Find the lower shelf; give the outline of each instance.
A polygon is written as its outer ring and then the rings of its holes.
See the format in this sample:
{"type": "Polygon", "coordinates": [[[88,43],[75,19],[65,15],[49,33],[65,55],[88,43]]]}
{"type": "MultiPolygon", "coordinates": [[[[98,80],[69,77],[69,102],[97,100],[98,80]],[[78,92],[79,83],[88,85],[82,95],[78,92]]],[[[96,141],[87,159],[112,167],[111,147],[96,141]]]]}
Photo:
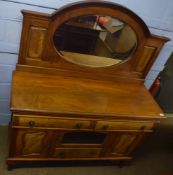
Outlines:
{"type": "Polygon", "coordinates": [[[87,160],[130,160],[133,158],[131,157],[125,156],[123,157],[105,157],[89,158],[8,158],[7,160],[7,164],[11,162],[11,161],[15,162],[14,161],[18,162],[23,161],[27,161],[25,162],[30,161],[58,161],[56,160],[61,161],[73,161],[84,160],[82,161],[87,160]]]}

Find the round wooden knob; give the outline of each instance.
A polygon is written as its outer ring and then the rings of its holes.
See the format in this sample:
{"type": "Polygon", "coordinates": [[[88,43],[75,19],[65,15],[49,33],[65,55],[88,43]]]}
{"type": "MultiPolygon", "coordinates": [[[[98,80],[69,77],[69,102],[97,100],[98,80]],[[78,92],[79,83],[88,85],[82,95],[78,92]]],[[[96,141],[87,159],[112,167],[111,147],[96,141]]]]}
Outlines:
{"type": "Polygon", "coordinates": [[[81,123],[77,123],[75,126],[76,129],[81,129],[82,125],[81,123]]]}
{"type": "Polygon", "coordinates": [[[103,125],[102,128],[102,130],[106,130],[110,127],[107,125],[103,125]]]}
{"type": "Polygon", "coordinates": [[[30,128],[31,128],[35,126],[35,122],[33,121],[29,121],[29,123],[28,124],[30,128]]]}
{"type": "Polygon", "coordinates": [[[142,131],[145,130],[145,126],[141,126],[141,128],[140,128],[142,131]]]}

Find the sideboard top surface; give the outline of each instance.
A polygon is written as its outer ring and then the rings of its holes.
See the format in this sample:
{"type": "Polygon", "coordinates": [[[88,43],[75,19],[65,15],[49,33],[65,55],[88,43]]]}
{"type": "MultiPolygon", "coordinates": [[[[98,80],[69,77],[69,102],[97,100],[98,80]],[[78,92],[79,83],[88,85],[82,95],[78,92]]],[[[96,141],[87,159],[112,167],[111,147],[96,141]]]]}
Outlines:
{"type": "Polygon", "coordinates": [[[11,110],[20,112],[24,111],[26,112],[33,111],[37,113],[41,112],[45,114],[74,114],[85,115],[118,116],[139,117],[162,118],[162,112],[159,107],[156,103],[153,98],[144,86],[142,81],[129,79],[126,80],[118,79],[118,77],[116,82],[94,80],[81,78],[66,77],[51,75],[31,73],[19,71],[15,71],[13,75],[12,88],[12,93],[11,110]]]}

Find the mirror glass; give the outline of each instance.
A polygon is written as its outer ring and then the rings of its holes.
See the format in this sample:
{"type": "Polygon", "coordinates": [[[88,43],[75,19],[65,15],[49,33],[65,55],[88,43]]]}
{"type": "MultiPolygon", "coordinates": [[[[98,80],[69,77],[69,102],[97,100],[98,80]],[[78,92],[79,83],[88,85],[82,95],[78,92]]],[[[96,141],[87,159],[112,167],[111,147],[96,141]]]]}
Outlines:
{"type": "Polygon", "coordinates": [[[65,59],[69,61],[74,63],[91,67],[104,67],[109,66],[123,62],[130,58],[130,57],[134,52],[137,46],[137,38],[135,33],[131,27],[125,23],[117,19],[113,18],[109,16],[93,15],[89,15],[85,16],[81,16],[72,18],[59,26],[56,31],[53,38],[55,47],[61,55],[63,55],[65,59]]]}

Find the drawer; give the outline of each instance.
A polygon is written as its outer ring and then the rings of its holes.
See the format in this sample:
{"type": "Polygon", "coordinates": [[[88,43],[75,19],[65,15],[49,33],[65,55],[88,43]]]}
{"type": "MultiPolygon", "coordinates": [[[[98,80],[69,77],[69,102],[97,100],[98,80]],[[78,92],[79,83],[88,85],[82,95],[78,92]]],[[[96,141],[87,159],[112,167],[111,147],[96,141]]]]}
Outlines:
{"type": "Polygon", "coordinates": [[[101,149],[97,148],[56,148],[54,152],[53,157],[62,158],[90,158],[99,157],[99,156],[101,149]]]}
{"type": "Polygon", "coordinates": [[[96,130],[151,130],[153,127],[154,123],[152,122],[148,122],[132,121],[98,121],[96,125],[96,130]]]}
{"type": "Polygon", "coordinates": [[[74,129],[88,129],[90,128],[90,124],[91,122],[87,120],[81,120],[73,118],[73,119],[54,118],[49,118],[46,116],[41,117],[35,116],[37,117],[31,116],[23,116],[19,115],[21,116],[13,116],[13,125],[18,126],[33,127],[39,127],[56,128],[74,129]]]}

